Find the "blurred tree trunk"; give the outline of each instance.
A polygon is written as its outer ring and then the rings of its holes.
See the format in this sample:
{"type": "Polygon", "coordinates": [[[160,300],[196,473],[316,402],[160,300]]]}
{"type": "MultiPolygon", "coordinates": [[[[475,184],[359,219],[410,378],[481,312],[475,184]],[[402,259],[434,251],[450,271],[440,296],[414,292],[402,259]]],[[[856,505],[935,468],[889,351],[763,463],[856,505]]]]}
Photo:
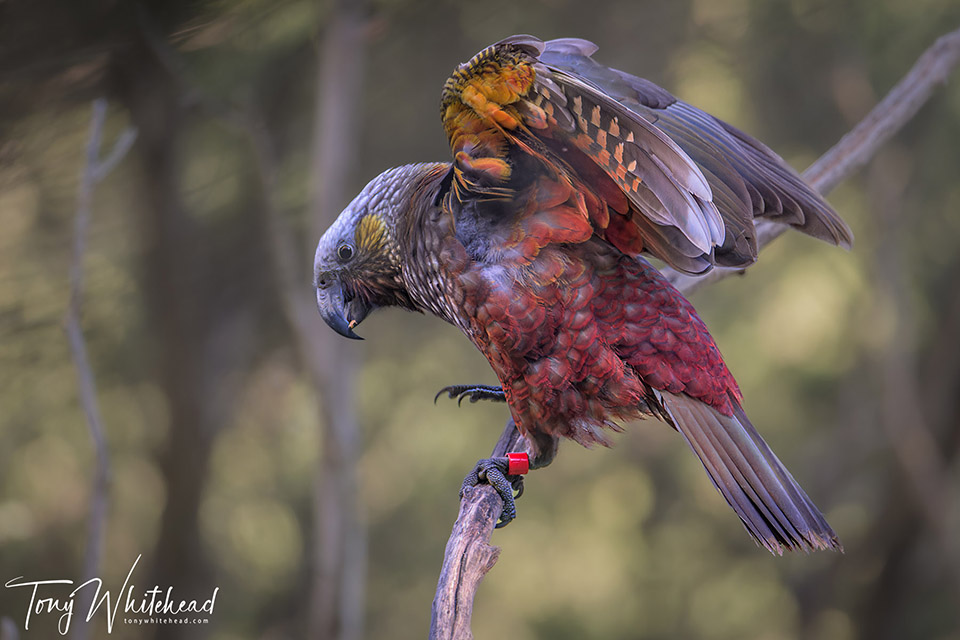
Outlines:
{"type": "MultiPolygon", "coordinates": [[[[861,638],[891,639],[914,636],[924,629],[923,617],[933,618],[938,608],[951,612],[950,628],[956,628],[960,593],[960,559],[957,541],[951,531],[957,519],[956,481],[960,412],[956,383],[960,374],[960,322],[960,292],[954,287],[944,289],[931,344],[921,346],[912,291],[919,287],[908,259],[911,227],[905,195],[912,167],[904,154],[883,153],[871,168],[867,182],[871,205],[878,219],[873,284],[878,293],[877,317],[886,315],[894,333],[890,348],[877,354],[873,369],[879,390],[877,423],[885,430],[890,444],[890,466],[899,470],[889,480],[888,500],[875,528],[888,533],[874,543],[874,552],[882,561],[882,569],[859,605],[861,638]]],[[[954,274],[960,263],[953,259],[954,274]]]]}
{"type": "MultiPolygon", "coordinates": [[[[301,364],[315,389],[321,430],[320,447],[313,494],[313,533],[310,549],[309,596],[307,600],[306,638],[356,640],[363,636],[364,597],[366,576],[367,538],[361,511],[356,468],[361,442],[355,412],[354,384],[358,345],[351,345],[326,327],[317,311],[311,259],[317,240],[338,215],[348,196],[347,179],[352,169],[360,130],[357,119],[367,28],[364,2],[342,1],[327,18],[317,60],[316,102],[313,115],[314,131],[310,154],[311,198],[306,243],[285,220],[278,186],[283,154],[283,128],[288,125],[286,114],[276,109],[284,101],[269,90],[260,90],[274,105],[261,104],[236,121],[253,144],[262,191],[259,203],[267,229],[274,280],[301,364]]],[[[280,70],[270,70],[263,79],[269,84],[280,70]]],[[[284,60],[282,73],[290,73],[290,60],[284,60]]]]}
{"type": "MultiPolygon", "coordinates": [[[[348,342],[325,327],[313,312],[313,325],[317,327],[317,353],[325,354],[319,362],[319,385],[323,423],[322,448],[315,488],[315,568],[311,601],[313,605],[309,622],[309,637],[357,640],[362,636],[366,563],[366,534],[360,512],[356,466],[359,455],[359,436],[355,413],[354,391],[356,347],[348,355],[344,350],[348,342]]],[[[315,242],[336,217],[348,198],[347,179],[354,165],[360,130],[358,116],[365,49],[365,1],[340,0],[326,28],[319,53],[315,123],[311,165],[311,242],[315,242]]]]}
{"type": "MultiPolygon", "coordinates": [[[[142,225],[144,248],[143,277],[147,324],[154,337],[157,377],[168,402],[167,440],[158,460],[165,486],[166,500],[153,559],[153,574],[147,583],[173,587],[178,599],[208,598],[216,584],[202,541],[199,513],[215,438],[229,418],[239,380],[228,372],[238,369],[251,353],[253,342],[250,306],[256,296],[255,277],[249,277],[257,261],[257,230],[244,231],[244,221],[229,220],[229,235],[193,217],[183,201],[180,175],[184,167],[180,146],[187,122],[181,87],[141,32],[130,47],[117,56],[114,70],[119,92],[141,134],[136,149],[140,167],[138,188],[144,214],[142,225]],[[239,236],[244,251],[234,250],[239,236]]],[[[155,638],[183,639],[206,637],[212,628],[202,625],[156,625],[155,638]]]]}

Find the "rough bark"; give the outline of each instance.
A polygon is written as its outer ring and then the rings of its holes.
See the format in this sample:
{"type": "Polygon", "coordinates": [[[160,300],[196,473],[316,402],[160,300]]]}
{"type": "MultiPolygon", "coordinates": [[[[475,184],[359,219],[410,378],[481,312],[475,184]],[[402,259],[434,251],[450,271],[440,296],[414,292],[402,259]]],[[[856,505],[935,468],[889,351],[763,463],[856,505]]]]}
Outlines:
{"type": "MultiPolygon", "coordinates": [[[[430,633],[430,640],[463,640],[473,638],[470,626],[474,597],[480,583],[499,558],[500,549],[488,543],[503,507],[502,499],[490,485],[479,485],[464,490],[459,514],[447,543],[437,591],[433,602],[430,633]]],[[[503,432],[492,452],[491,457],[499,457],[522,448],[524,443],[511,418],[507,423],[503,432]]]]}

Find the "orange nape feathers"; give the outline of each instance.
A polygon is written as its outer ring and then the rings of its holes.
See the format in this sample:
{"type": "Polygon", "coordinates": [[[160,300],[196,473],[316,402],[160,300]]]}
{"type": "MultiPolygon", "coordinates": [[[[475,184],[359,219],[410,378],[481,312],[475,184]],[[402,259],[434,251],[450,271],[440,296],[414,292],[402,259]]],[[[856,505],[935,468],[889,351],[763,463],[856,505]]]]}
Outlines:
{"type": "Polygon", "coordinates": [[[481,155],[500,156],[503,150],[501,129],[514,130],[521,126],[523,118],[516,105],[533,87],[536,75],[533,65],[524,57],[518,54],[513,56],[497,56],[492,48],[480,52],[454,73],[444,86],[441,103],[441,109],[446,133],[454,154],[465,149],[473,158],[481,155]]]}

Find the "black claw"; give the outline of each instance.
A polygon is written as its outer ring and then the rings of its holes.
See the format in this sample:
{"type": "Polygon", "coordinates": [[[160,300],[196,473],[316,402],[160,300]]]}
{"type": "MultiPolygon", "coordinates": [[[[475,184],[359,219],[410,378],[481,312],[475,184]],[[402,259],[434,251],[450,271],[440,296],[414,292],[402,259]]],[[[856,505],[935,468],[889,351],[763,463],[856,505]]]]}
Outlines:
{"type": "Polygon", "coordinates": [[[512,481],[512,485],[516,493],[513,499],[519,499],[523,495],[524,491],[524,479],[522,475],[511,476],[517,479],[512,481]]]}
{"type": "Polygon", "coordinates": [[[515,499],[520,497],[523,493],[523,477],[519,475],[506,475],[509,463],[506,457],[480,459],[473,470],[466,477],[463,482],[460,493],[461,499],[465,489],[486,482],[494,488],[503,500],[503,509],[495,528],[502,528],[516,518],[516,512],[515,499]],[[515,497],[513,491],[518,491],[515,497]]]}
{"type": "Polygon", "coordinates": [[[446,393],[450,399],[456,398],[459,406],[465,398],[469,398],[470,402],[474,403],[480,400],[489,400],[501,402],[506,402],[505,392],[501,388],[496,386],[482,385],[453,385],[442,388],[436,395],[434,401],[436,403],[440,396],[446,393]]]}

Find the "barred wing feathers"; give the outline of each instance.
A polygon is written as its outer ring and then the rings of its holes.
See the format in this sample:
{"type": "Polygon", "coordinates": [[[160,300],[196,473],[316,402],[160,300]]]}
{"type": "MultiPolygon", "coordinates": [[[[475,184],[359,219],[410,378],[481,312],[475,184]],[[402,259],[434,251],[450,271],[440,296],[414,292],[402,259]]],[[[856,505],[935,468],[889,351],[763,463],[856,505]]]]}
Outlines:
{"type": "Polygon", "coordinates": [[[481,227],[519,259],[530,259],[549,242],[583,242],[596,233],[628,255],[649,253],[690,274],[704,272],[716,264],[741,267],[756,259],[754,216],[774,217],[830,242],[850,246],[851,233],[827,204],[769,149],[736,129],[676,99],[652,83],[600,65],[589,57],[597,48],[586,40],[566,39],[543,42],[530,36],[514,36],[485,49],[455,71],[444,87],[441,105],[444,125],[454,156],[448,206],[468,230],[481,227]],[[537,239],[527,235],[531,225],[540,230],[537,239]],[[564,231],[549,234],[549,225],[559,225],[564,231]]]}

